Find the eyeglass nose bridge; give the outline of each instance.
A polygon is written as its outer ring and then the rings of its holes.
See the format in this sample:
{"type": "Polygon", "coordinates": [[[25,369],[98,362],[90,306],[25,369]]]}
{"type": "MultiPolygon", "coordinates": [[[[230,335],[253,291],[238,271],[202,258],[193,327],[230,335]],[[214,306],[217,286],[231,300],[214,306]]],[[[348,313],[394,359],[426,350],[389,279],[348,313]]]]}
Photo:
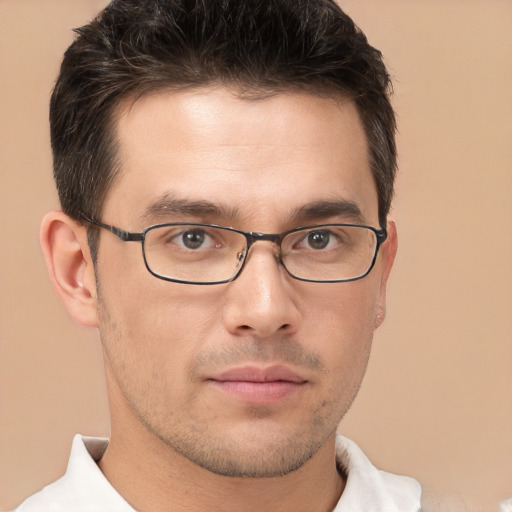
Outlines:
{"type": "Polygon", "coordinates": [[[258,232],[249,232],[244,234],[247,244],[245,250],[245,254],[241,253],[238,255],[239,261],[243,261],[243,265],[244,267],[248,258],[250,250],[254,243],[260,241],[266,241],[274,243],[274,251],[276,260],[282,265],[284,266],[282,259],[281,245],[284,238],[285,238],[286,234],[270,234],[258,232]]]}
{"type": "Polygon", "coordinates": [[[252,232],[248,233],[244,233],[247,241],[247,251],[256,241],[266,241],[273,242],[278,249],[281,250],[281,244],[287,233],[275,234],[270,234],[258,232],[252,232]]]}

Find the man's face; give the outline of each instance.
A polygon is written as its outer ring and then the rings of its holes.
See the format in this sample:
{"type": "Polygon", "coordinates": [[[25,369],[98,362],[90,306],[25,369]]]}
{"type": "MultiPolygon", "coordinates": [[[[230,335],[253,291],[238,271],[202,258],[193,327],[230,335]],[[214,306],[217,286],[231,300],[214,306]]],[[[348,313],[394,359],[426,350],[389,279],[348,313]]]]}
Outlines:
{"type": "MultiPolygon", "coordinates": [[[[272,242],[258,242],[252,247],[242,274],[232,283],[204,286],[168,282],[155,278],[145,268],[139,243],[124,243],[111,234],[102,231],[97,265],[99,324],[104,351],[110,399],[114,403],[113,424],[142,425],[148,434],[204,468],[225,475],[268,476],[287,473],[300,466],[333,438],[338,424],[354,398],[366,368],[377,314],[384,301],[384,285],[393,252],[385,242],[373,271],[362,280],[343,283],[308,283],[292,279],[277,261],[272,242]]],[[[370,169],[365,135],[355,106],[349,100],[323,98],[308,94],[292,93],[256,100],[242,100],[223,88],[148,95],[122,108],[117,130],[122,171],[109,191],[101,220],[130,231],[140,231],[151,224],[180,221],[218,224],[248,231],[276,233],[304,225],[344,222],[362,223],[378,227],[378,200],[370,169]],[[341,204],[340,209],[307,208],[322,201],[341,204]],[[346,201],[356,205],[360,214],[344,213],[346,201]]]]}

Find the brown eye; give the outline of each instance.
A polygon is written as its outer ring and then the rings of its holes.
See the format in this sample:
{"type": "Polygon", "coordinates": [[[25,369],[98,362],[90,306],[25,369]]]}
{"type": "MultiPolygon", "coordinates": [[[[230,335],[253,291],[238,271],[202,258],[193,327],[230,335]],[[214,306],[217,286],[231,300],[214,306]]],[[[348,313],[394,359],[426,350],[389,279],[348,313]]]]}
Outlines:
{"type": "Polygon", "coordinates": [[[314,231],[310,232],[307,236],[307,242],[309,247],[313,249],[319,250],[323,249],[327,247],[330,241],[332,235],[329,231],[325,230],[314,231]]]}
{"type": "Polygon", "coordinates": [[[192,250],[201,248],[204,243],[206,235],[204,231],[199,229],[191,230],[185,232],[181,235],[182,241],[183,246],[187,248],[192,250]]]}

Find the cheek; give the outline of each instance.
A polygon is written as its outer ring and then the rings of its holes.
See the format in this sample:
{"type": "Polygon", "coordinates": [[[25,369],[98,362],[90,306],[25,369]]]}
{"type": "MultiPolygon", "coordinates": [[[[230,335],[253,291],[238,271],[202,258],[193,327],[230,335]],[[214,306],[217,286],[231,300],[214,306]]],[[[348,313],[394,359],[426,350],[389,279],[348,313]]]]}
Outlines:
{"type": "Polygon", "coordinates": [[[134,296],[130,294],[107,294],[106,290],[101,291],[101,300],[100,333],[104,354],[110,370],[107,374],[108,385],[114,395],[118,397],[120,389],[132,409],[140,412],[144,417],[149,418],[161,416],[170,420],[175,411],[193,403],[195,399],[194,387],[190,384],[189,369],[201,348],[201,341],[206,339],[211,326],[208,318],[199,319],[199,312],[207,308],[198,301],[187,301],[178,294],[156,292],[153,286],[153,293],[148,295],[142,287],[134,296]]]}
{"type": "Polygon", "coordinates": [[[379,294],[379,284],[377,280],[366,278],[358,281],[325,285],[318,289],[313,288],[303,295],[305,299],[301,307],[308,324],[313,328],[322,329],[328,332],[330,336],[338,339],[345,344],[356,344],[372,337],[375,315],[379,294]]]}
{"type": "Polygon", "coordinates": [[[374,329],[374,323],[378,292],[378,287],[370,280],[366,283],[362,280],[349,283],[341,283],[334,285],[332,289],[324,289],[323,293],[310,294],[309,306],[303,310],[307,312],[307,320],[305,324],[304,341],[310,345],[310,349],[319,353],[331,372],[331,382],[336,381],[338,385],[345,387],[352,382],[359,382],[365,371],[371,347],[374,329]]]}
{"type": "Polygon", "coordinates": [[[123,359],[126,366],[132,366],[135,372],[164,372],[173,379],[182,378],[183,370],[215,329],[215,319],[219,317],[219,302],[211,290],[206,290],[202,287],[192,287],[160,280],[149,274],[142,263],[142,273],[133,262],[130,274],[125,274],[120,265],[115,268],[108,269],[108,264],[102,267],[99,281],[100,309],[100,329],[103,343],[108,351],[123,359]],[[130,275],[130,279],[123,279],[123,275],[130,275]]]}

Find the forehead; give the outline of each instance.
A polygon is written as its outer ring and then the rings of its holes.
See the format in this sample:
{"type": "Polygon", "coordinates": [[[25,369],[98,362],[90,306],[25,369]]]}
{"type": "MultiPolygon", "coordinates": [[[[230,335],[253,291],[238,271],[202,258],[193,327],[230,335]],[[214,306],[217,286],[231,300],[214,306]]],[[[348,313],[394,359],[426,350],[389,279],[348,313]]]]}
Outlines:
{"type": "Polygon", "coordinates": [[[365,217],[372,217],[377,210],[377,196],[370,170],[366,137],[357,109],[353,102],[342,96],[326,97],[300,92],[283,93],[260,99],[245,99],[224,88],[207,88],[175,92],[161,92],[144,96],[133,102],[124,104],[120,110],[116,128],[120,165],[120,173],[111,187],[105,203],[105,214],[133,222],[134,216],[143,214],[157,201],[167,196],[194,201],[205,200],[222,205],[247,217],[277,215],[314,201],[343,199],[357,203],[365,217]]]}

